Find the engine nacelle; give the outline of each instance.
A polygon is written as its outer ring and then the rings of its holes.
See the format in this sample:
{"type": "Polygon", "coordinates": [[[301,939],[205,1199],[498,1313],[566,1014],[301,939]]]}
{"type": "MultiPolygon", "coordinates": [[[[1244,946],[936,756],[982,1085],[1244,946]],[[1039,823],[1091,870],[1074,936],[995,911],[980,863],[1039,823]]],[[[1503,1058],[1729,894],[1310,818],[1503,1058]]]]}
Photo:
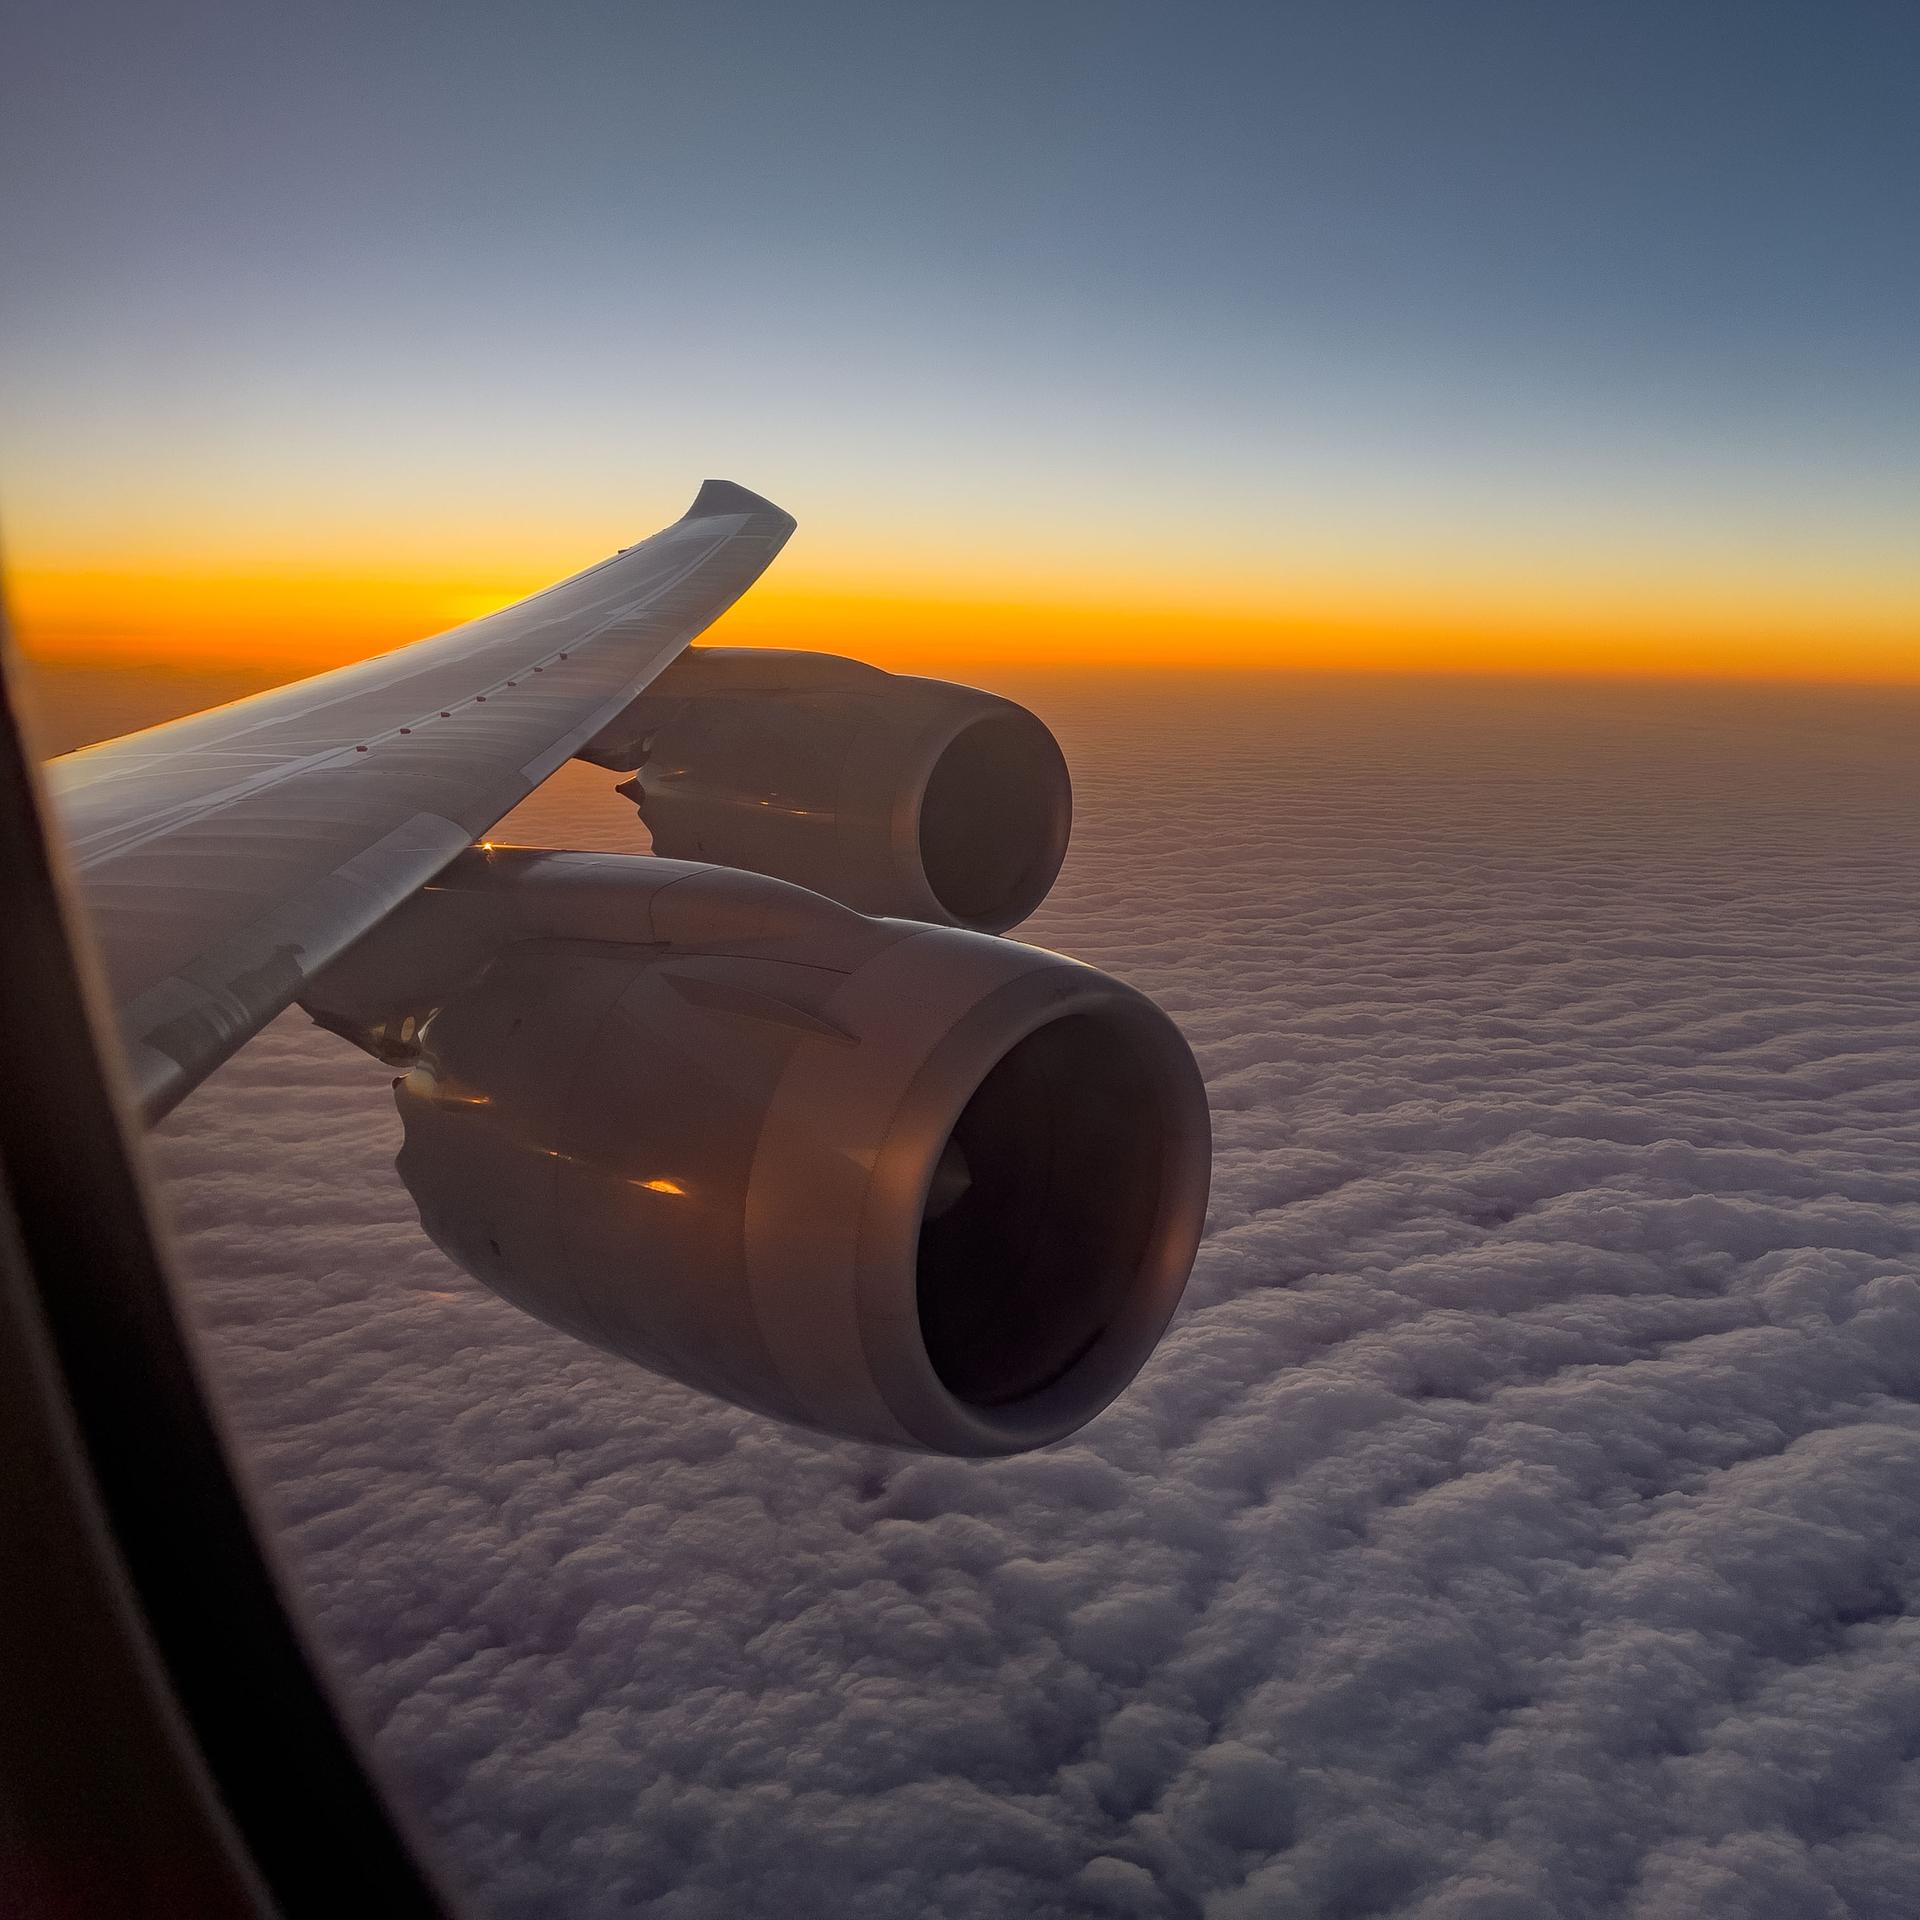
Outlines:
{"type": "Polygon", "coordinates": [[[495,1292],[584,1340],[742,1405],[838,1435],[971,1456],[1010,1452],[1055,1441],[1095,1415],[1134,1377],[1176,1308],[1200,1234],[1209,1177],[1208,1108],[1191,1052],[1167,1015],[1134,989],[1061,956],[960,930],[878,921],[767,878],[646,858],[514,851],[471,855],[316,984],[316,1016],[372,1045],[361,1014],[378,979],[390,1013],[374,1050],[414,1061],[395,1089],[406,1132],[398,1167],[436,1244],[495,1292]]]}
{"type": "Polygon", "coordinates": [[[583,750],[579,757],[638,775],[627,786],[662,857],[710,862],[781,877],[864,911],[999,933],[1025,919],[1047,895],[1064,858],[1071,826],[1071,778],[1053,734],[1028,710],[997,696],[949,683],[899,676],[835,656],[775,650],[693,649],[583,750]]]}

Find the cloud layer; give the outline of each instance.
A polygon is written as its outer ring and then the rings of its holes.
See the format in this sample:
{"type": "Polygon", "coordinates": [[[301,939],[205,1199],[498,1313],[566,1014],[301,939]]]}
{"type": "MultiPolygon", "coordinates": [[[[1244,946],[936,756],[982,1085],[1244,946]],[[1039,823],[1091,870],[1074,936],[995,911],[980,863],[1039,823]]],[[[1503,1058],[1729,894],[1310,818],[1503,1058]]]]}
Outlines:
{"type": "MultiPolygon", "coordinates": [[[[1212,1227],[1181,1318],[1136,1388],[1072,1444],[992,1466],[911,1459],[794,1435],[582,1350],[490,1298],[426,1245],[390,1165],[398,1134],[380,1069],[294,1019],[279,1023],[173,1120],[157,1144],[211,1358],[347,1690],[380,1754],[486,1912],[502,1916],[1371,1915],[1439,1920],[1898,1915],[1920,1899],[1920,867],[1920,705],[1833,696],[1283,683],[1209,690],[1118,681],[1042,692],[1077,768],[1081,821],[1067,874],[1029,937],[1107,965],[1163,999],[1194,1039],[1213,1090],[1219,1148],[1212,1227]]],[[[620,804],[584,773],[544,796],[523,837],[623,845],[620,804]]]]}

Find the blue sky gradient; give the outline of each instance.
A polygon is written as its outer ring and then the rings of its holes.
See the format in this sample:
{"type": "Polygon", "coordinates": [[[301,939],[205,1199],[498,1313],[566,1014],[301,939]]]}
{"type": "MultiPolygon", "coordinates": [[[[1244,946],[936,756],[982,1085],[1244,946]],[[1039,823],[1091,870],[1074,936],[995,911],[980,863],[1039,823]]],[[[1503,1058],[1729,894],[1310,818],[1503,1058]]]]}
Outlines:
{"type": "Polygon", "coordinates": [[[1898,6],[1476,4],[1093,6],[74,7],[15,24],[5,98],[0,498],[22,564],[226,564],[245,554],[344,566],[593,552],[658,522],[703,472],[737,473],[800,514],[799,579],[988,592],[996,581],[1262,608],[1300,581],[1397,583],[1407,595],[1587,594],[1624,581],[1649,602],[1785,598],[1874,619],[1897,654],[1920,617],[1920,134],[1920,14],[1898,6]]]}

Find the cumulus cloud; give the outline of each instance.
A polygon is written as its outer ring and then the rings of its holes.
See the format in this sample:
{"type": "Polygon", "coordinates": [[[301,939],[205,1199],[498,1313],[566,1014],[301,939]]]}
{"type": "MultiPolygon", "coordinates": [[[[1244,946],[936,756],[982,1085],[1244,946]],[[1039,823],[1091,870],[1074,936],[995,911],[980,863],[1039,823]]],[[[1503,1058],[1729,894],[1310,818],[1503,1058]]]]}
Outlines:
{"type": "MultiPolygon", "coordinates": [[[[448,1267],[423,1239],[390,1165],[398,1134],[379,1069],[292,1018],[275,1026],[171,1122],[157,1144],[212,1362],[354,1710],[484,1911],[500,1916],[1403,1915],[1425,1920],[1906,1914],[1920,1909],[1920,1005],[1914,705],[1824,697],[1273,684],[1262,696],[1111,682],[1043,695],[1076,763],[1081,817],[1069,870],[1030,937],[1107,965],[1163,999],[1192,1036],[1213,1088],[1219,1148],[1213,1222],[1182,1316],[1135,1389],[1081,1437],[1046,1453],[980,1466],[817,1442],[647,1378],[520,1317],[448,1267]]],[[[596,774],[544,795],[531,832],[622,845],[626,825],[596,774]]]]}

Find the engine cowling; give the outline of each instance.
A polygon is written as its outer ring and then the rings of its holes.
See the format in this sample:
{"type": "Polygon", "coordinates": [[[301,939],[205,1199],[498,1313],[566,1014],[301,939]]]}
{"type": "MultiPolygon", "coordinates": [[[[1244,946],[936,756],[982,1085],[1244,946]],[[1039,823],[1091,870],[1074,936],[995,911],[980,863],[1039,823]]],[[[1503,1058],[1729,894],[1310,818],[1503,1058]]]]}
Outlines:
{"type": "MultiPolygon", "coordinates": [[[[500,1295],[584,1340],[742,1405],[831,1433],[955,1454],[992,1455],[1048,1443],[1084,1424],[1133,1379],[1177,1305],[1202,1227],[1210,1166],[1206,1098],[1189,1049],[1169,1018],[1133,988],[1061,956],[960,930],[874,920],[772,879],[652,859],[517,851],[467,857],[383,935],[421,971],[408,989],[417,1010],[382,1031],[414,1061],[395,1089],[406,1132],[398,1167],[436,1244],[500,1295]]],[[[391,965],[363,950],[332,976],[327,1024],[348,1027],[354,968],[392,980],[391,965]]]]}
{"type": "Polygon", "coordinates": [[[1043,901],[1062,864],[1071,828],[1071,783],[1064,757],[1045,723],[1012,701],[968,687],[897,675],[834,656],[777,650],[693,649],[580,753],[591,762],[637,773],[621,790],[634,799],[660,856],[719,864],[781,877],[864,911],[996,933],[1019,923],[1043,901]]]}

